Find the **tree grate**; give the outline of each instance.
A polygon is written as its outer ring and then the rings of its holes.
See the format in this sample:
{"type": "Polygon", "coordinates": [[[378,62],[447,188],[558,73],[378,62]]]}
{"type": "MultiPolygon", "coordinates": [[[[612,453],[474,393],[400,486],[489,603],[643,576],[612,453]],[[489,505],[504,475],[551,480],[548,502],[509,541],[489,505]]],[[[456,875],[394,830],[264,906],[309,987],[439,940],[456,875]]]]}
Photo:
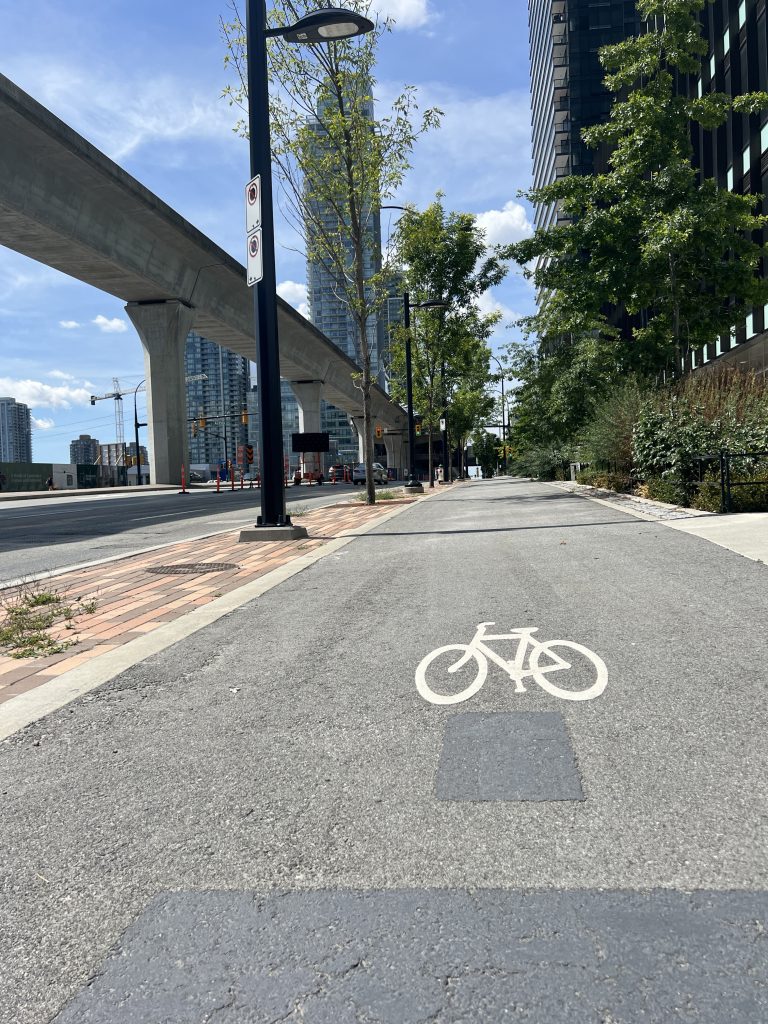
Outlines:
{"type": "Polygon", "coordinates": [[[189,563],[185,564],[164,565],[149,567],[145,570],[149,573],[164,575],[173,575],[196,574],[220,572],[240,569],[239,565],[231,563],[189,563]]]}

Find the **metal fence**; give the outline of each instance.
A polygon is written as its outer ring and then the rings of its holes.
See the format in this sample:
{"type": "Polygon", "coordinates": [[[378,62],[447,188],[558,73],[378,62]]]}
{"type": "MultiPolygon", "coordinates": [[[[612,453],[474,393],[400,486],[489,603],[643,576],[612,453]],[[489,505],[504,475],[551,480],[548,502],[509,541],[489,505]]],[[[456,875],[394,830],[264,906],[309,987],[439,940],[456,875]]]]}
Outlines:
{"type": "Polygon", "coordinates": [[[733,480],[731,471],[735,460],[738,467],[739,461],[748,460],[752,462],[762,459],[768,459],[768,452],[731,452],[723,450],[715,454],[706,454],[695,456],[699,469],[699,483],[703,482],[705,474],[710,465],[718,463],[719,469],[721,500],[721,513],[733,513],[733,503],[732,488],[737,487],[746,487],[758,485],[768,485],[768,477],[763,479],[733,480]]]}

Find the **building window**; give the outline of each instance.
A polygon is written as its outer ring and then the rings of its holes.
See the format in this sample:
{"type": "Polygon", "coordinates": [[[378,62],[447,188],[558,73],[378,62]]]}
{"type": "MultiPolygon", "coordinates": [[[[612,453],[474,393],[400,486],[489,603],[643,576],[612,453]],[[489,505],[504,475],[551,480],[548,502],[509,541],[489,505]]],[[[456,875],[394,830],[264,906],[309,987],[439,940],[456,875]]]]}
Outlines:
{"type": "Polygon", "coordinates": [[[738,26],[740,30],[745,24],[746,20],[746,0],[741,0],[738,11],[738,26]]]}
{"type": "Polygon", "coordinates": [[[755,334],[754,325],[754,318],[752,313],[749,313],[746,318],[745,322],[746,332],[746,338],[748,339],[752,338],[755,334]]]}
{"type": "Polygon", "coordinates": [[[729,52],[730,45],[729,38],[729,27],[723,32],[723,56],[725,57],[729,52]]]}
{"type": "Polygon", "coordinates": [[[715,56],[714,51],[710,57],[709,68],[710,66],[710,77],[713,81],[715,77],[715,56]]]}
{"type": "Polygon", "coordinates": [[[727,187],[729,190],[733,190],[734,179],[733,170],[733,166],[730,166],[727,171],[726,180],[727,178],[727,187]]]}
{"type": "Polygon", "coordinates": [[[750,145],[748,144],[746,145],[742,153],[742,173],[745,175],[749,173],[750,169],[750,145]]]}
{"type": "Polygon", "coordinates": [[[766,152],[768,149],[768,122],[762,126],[760,136],[761,154],[766,152]]]}
{"type": "Polygon", "coordinates": [[[701,98],[703,94],[703,86],[701,76],[697,81],[697,95],[701,98]]]}

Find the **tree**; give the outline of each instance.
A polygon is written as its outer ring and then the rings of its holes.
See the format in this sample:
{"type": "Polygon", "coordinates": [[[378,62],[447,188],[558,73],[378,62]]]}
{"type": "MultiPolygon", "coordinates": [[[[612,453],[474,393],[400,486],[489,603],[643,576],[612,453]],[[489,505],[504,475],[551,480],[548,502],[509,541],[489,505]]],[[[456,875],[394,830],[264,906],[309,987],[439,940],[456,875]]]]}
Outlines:
{"type": "MultiPolygon", "coordinates": [[[[410,207],[399,221],[396,239],[404,289],[408,291],[412,304],[440,298],[447,305],[441,309],[426,309],[411,317],[411,333],[414,405],[422,417],[422,425],[428,432],[430,486],[433,485],[433,439],[441,418],[446,417],[451,432],[451,407],[453,395],[460,389],[484,394],[488,376],[489,351],[486,342],[500,318],[499,313],[482,314],[477,304],[480,296],[503,279],[506,273],[507,247],[487,246],[484,233],[477,225],[474,215],[463,213],[446,213],[439,193],[436,199],[423,213],[410,207]]],[[[393,397],[402,401],[405,394],[404,354],[404,330],[396,327],[392,333],[391,356],[391,382],[393,397]]]]}
{"type": "Polygon", "coordinates": [[[484,429],[477,429],[472,436],[472,444],[474,456],[481,469],[483,476],[489,478],[493,476],[498,462],[498,450],[499,438],[484,429]]]}
{"type": "MultiPolygon", "coordinates": [[[[368,504],[375,503],[371,398],[377,315],[386,299],[391,270],[381,262],[376,215],[383,201],[394,196],[409,166],[409,156],[419,135],[438,125],[441,112],[432,108],[419,117],[414,88],[408,87],[394,100],[388,114],[373,119],[374,72],[379,41],[392,23],[378,20],[372,33],[351,39],[307,46],[296,46],[270,39],[268,53],[271,86],[270,115],[273,159],[286,215],[303,238],[308,259],[319,263],[329,275],[336,297],[347,307],[355,326],[355,347],[360,371],[355,380],[361,391],[364,425],[364,445],[368,504]]],[[[232,4],[233,20],[221,24],[228,51],[224,62],[236,73],[236,84],[224,90],[231,103],[244,109],[247,103],[247,73],[244,29],[236,4],[232,4]]],[[[274,26],[290,25],[319,5],[311,0],[273,0],[269,19],[274,26]]],[[[348,0],[346,7],[370,17],[371,0],[348,0]]],[[[246,137],[247,120],[241,118],[235,129],[246,137]]]]}
{"type": "Polygon", "coordinates": [[[709,0],[637,0],[638,9],[647,20],[647,33],[601,49],[599,59],[608,72],[604,82],[614,95],[609,121],[582,131],[588,145],[610,147],[609,170],[603,174],[568,177],[526,194],[534,204],[557,204],[566,221],[543,229],[512,247],[514,257],[533,279],[542,299],[538,313],[521,321],[524,330],[551,347],[566,336],[578,345],[588,338],[610,343],[617,369],[651,374],[666,369],[678,373],[689,352],[728,332],[750,307],[768,300],[768,283],[757,276],[763,248],[753,235],[768,223],[768,217],[753,212],[756,201],[752,196],[735,194],[702,177],[692,165],[691,122],[712,131],[731,114],[753,115],[768,104],[768,94],[754,93],[732,98],[720,92],[688,97],[678,85],[701,72],[701,62],[708,49],[697,16],[709,0]],[[623,335],[606,315],[607,306],[628,316],[623,335]]]}

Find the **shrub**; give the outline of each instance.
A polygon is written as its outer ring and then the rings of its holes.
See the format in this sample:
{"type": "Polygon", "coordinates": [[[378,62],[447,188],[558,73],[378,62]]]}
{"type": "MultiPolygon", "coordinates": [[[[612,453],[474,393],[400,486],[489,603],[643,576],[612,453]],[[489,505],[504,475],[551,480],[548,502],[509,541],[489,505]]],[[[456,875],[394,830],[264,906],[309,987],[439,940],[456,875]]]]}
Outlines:
{"type": "Polygon", "coordinates": [[[584,484],[621,493],[625,493],[631,491],[633,487],[633,482],[629,474],[607,472],[590,468],[577,473],[577,481],[584,484]]]}
{"type": "MultiPolygon", "coordinates": [[[[738,451],[768,451],[768,382],[734,370],[727,369],[693,374],[647,398],[640,412],[633,434],[634,466],[640,478],[674,480],[682,490],[682,502],[692,501],[695,493],[700,492],[698,456],[723,450],[738,451]]],[[[711,496],[703,496],[702,500],[711,503],[711,496]]]]}
{"type": "Polygon", "coordinates": [[[598,405],[592,418],[579,434],[579,448],[582,460],[591,463],[613,463],[618,468],[628,469],[632,464],[633,451],[632,447],[633,431],[642,410],[648,399],[649,387],[644,382],[632,377],[617,386],[610,396],[598,405]]]}
{"type": "Polygon", "coordinates": [[[651,477],[645,480],[644,492],[648,499],[676,505],[685,505],[688,499],[687,489],[683,481],[679,477],[670,476],[666,477],[651,477]]]}

